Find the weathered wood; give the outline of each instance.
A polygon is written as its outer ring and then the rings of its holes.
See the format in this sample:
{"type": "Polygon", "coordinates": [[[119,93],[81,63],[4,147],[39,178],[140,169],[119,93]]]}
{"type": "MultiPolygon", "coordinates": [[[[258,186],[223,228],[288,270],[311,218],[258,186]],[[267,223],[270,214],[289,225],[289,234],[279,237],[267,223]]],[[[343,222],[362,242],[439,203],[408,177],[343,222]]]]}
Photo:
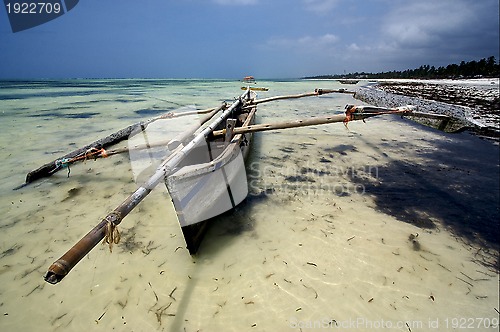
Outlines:
{"type": "MultiPolygon", "coordinates": [[[[173,150],[183,142],[190,138],[200,127],[211,119],[220,111],[226,109],[227,105],[224,101],[221,106],[217,108],[211,110],[205,117],[201,118],[199,122],[173,139],[168,142],[167,146],[169,150],[173,150]]],[[[198,114],[204,114],[203,112],[198,114]]]]}
{"type": "Polygon", "coordinates": [[[410,116],[415,117],[432,119],[439,120],[450,120],[450,116],[440,114],[436,114],[419,112],[412,112],[405,116],[410,116]]]}
{"type": "Polygon", "coordinates": [[[355,95],[355,92],[353,91],[349,91],[345,89],[341,88],[342,89],[334,89],[336,90],[330,89],[317,89],[314,91],[318,93],[318,95],[333,93],[341,93],[355,95]]]}
{"type": "Polygon", "coordinates": [[[257,100],[252,103],[256,105],[259,104],[274,101],[279,100],[290,99],[294,99],[312,96],[316,96],[319,95],[315,92],[311,92],[313,93],[307,93],[294,95],[278,96],[271,97],[258,100],[257,100]]]}
{"type": "Polygon", "coordinates": [[[294,99],[312,96],[317,96],[318,94],[317,92],[313,92],[311,93],[307,93],[294,95],[276,96],[262,99],[254,101],[253,104],[257,105],[258,104],[274,101],[281,100],[290,99],[294,99]]]}
{"type": "MultiPolygon", "coordinates": [[[[261,87],[250,87],[250,90],[253,91],[269,91],[269,88],[261,87]]],[[[246,87],[241,87],[241,90],[245,90],[248,88],[246,87]]]]}
{"type": "MultiPolygon", "coordinates": [[[[377,109],[377,112],[369,112],[364,110],[371,109],[367,107],[357,106],[353,106],[354,110],[348,115],[341,114],[319,117],[314,117],[303,119],[265,124],[258,124],[234,128],[233,133],[235,135],[273,130],[277,130],[302,127],[309,126],[326,124],[342,122],[345,123],[356,120],[363,120],[370,117],[387,114],[411,114],[408,108],[388,109],[377,109]]],[[[221,136],[226,134],[226,129],[214,131],[212,136],[221,136]]]]}
{"type": "Polygon", "coordinates": [[[290,95],[276,96],[262,99],[254,100],[249,104],[243,107],[249,109],[256,105],[268,102],[276,101],[278,100],[295,99],[314,96],[320,96],[325,94],[334,93],[342,93],[355,95],[355,92],[345,90],[345,89],[332,90],[326,89],[315,89],[315,91],[313,92],[300,94],[290,95]]]}
{"type": "Polygon", "coordinates": [[[42,178],[50,176],[62,168],[58,163],[58,161],[74,158],[84,154],[90,149],[95,148],[97,149],[104,148],[114,145],[126,139],[134,132],[145,126],[145,122],[140,122],[118,131],[104,138],[98,140],[83,147],[73,151],[48,163],[45,164],[36,169],[29,172],[26,177],[25,181],[25,185],[42,178]]]}
{"type": "Polygon", "coordinates": [[[439,125],[433,126],[435,125],[432,126],[428,124],[424,124],[432,127],[437,129],[441,131],[445,131],[446,128],[452,119],[450,116],[445,115],[441,114],[437,114],[418,112],[413,112],[411,113],[403,116],[406,116],[404,117],[420,118],[436,120],[440,120],[438,124],[439,125]]]}
{"type": "Polygon", "coordinates": [[[221,107],[214,109],[197,123],[185,131],[181,133],[172,139],[150,143],[145,144],[141,144],[135,145],[131,147],[127,147],[104,151],[95,151],[98,153],[93,153],[89,155],[88,159],[106,158],[113,155],[130,152],[132,150],[142,150],[151,148],[162,147],[167,147],[171,151],[187,140],[204,124],[208,121],[221,110],[225,109],[227,105],[224,103],[221,107]]]}
{"type": "Polygon", "coordinates": [[[277,96],[261,99],[256,100],[252,103],[255,104],[255,105],[273,101],[289,99],[295,99],[313,96],[318,96],[326,94],[335,93],[343,93],[354,94],[354,92],[350,92],[344,89],[335,90],[321,89],[315,89],[315,91],[314,92],[299,94],[291,95],[277,96]]]}
{"type": "Polygon", "coordinates": [[[158,120],[185,116],[197,114],[203,114],[213,112],[215,108],[205,110],[177,113],[169,112],[145,121],[142,121],[129,126],[114,133],[106,137],[93,142],[83,147],[73,151],[48,163],[45,164],[36,169],[29,172],[26,176],[25,183],[17,188],[16,189],[20,188],[39,179],[50,176],[63,168],[60,164],[60,160],[70,160],[77,157],[85,155],[90,149],[105,149],[129,138],[139,132],[143,131],[150,124],[158,120]]]}
{"type": "MultiPolygon", "coordinates": [[[[109,238],[118,224],[161,182],[170,174],[171,174],[190,152],[207,139],[215,134],[214,129],[222,123],[236,110],[242,108],[244,98],[250,98],[250,88],[246,93],[237,100],[227,109],[185,145],[179,145],[174,152],[166,158],[151,177],[103,219],[75,245],[50,266],[44,277],[45,281],[55,284],[61,281],[81,259],[104,238],[113,243],[112,239],[109,238]]],[[[409,112],[409,108],[378,110],[374,112],[365,112],[362,107],[349,107],[349,116],[341,114],[323,117],[306,119],[267,125],[249,125],[250,117],[256,110],[256,104],[253,104],[251,112],[244,124],[243,130],[236,128],[232,131],[234,135],[266,130],[281,129],[337,122],[345,122],[349,120],[358,120],[373,116],[384,114],[404,114],[409,112]]],[[[222,136],[225,131],[219,131],[222,136]]]]}
{"type": "Polygon", "coordinates": [[[231,140],[231,138],[235,135],[233,134],[235,129],[237,120],[235,119],[227,119],[226,124],[225,134],[225,138],[224,142],[226,147],[230,142],[231,140]]]}
{"type": "MultiPolygon", "coordinates": [[[[233,134],[242,134],[274,130],[286,129],[293,128],[316,125],[339,122],[343,122],[346,118],[346,116],[342,114],[343,115],[337,115],[322,117],[315,117],[307,119],[301,119],[289,121],[273,123],[252,125],[244,127],[238,127],[233,130],[233,134]]],[[[213,136],[221,136],[226,134],[226,130],[213,131],[213,136]]]]}

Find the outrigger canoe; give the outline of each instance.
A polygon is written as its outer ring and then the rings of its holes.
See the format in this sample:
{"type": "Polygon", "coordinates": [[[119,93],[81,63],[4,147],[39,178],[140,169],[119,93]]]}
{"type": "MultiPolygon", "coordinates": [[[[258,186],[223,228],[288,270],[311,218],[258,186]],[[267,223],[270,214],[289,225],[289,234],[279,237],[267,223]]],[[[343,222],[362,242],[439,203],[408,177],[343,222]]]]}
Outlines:
{"type": "MultiPolygon", "coordinates": [[[[250,84],[258,84],[253,76],[247,76],[243,78],[242,82],[248,85],[246,86],[241,87],[241,90],[244,90],[248,89],[250,84]]],[[[251,87],[249,88],[253,91],[268,91],[269,89],[265,87],[251,87]]]]}
{"type": "Polygon", "coordinates": [[[165,182],[172,199],[190,253],[194,253],[200,244],[205,226],[205,221],[234,207],[247,197],[248,191],[243,159],[248,152],[249,135],[239,134],[232,135],[236,126],[250,126],[254,121],[256,106],[253,102],[255,93],[248,89],[228,108],[220,107],[221,114],[214,113],[209,124],[192,138],[189,134],[178,142],[171,142],[167,145],[175,146],[171,154],[163,161],[154,174],[121,204],[111,212],[94,228],[60,258],[51,265],[44,277],[45,281],[55,284],[62,280],[81,259],[102,240],[111,245],[118,242],[117,227],[125,216],[132,211],[160,182],[165,182]],[[223,130],[226,134],[222,137],[212,135],[215,130],[223,130]]]}
{"type": "Polygon", "coordinates": [[[359,80],[347,79],[340,79],[342,80],[337,80],[342,84],[356,84],[360,81],[359,80]]]}
{"type": "MultiPolygon", "coordinates": [[[[44,277],[45,281],[55,284],[62,280],[79,261],[99,243],[103,240],[111,246],[119,241],[118,225],[159,183],[165,183],[170,194],[189,252],[194,255],[200,245],[207,222],[212,218],[232,209],[242,202],[247,196],[248,190],[244,160],[248,153],[252,133],[256,132],[342,122],[346,125],[349,121],[360,120],[383,114],[398,114],[402,116],[420,116],[445,121],[450,120],[447,116],[419,113],[414,106],[407,106],[391,109],[363,106],[348,105],[344,114],[338,114],[267,124],[254,124],[257,104],[278,100],[317,96],[329,93],[354,93],[344,90],[327,90],[317,89],[312,93],[256,99],[256,94],[248,87],[244,93],[228,107],[224,104],[219,108],[211,110],[209,115],[202,121],[204,125],[182,134],[177,139],[164,143],[171,152],[151,177],[111,212],[85,236],[49,267],[44,277]]],[[[109,151],[93,147],[69,159],[63,158],[67,168],[72,162],[93,158],[103,158],[110,155],[109,151]]],[[[60,159],[36,169],[36,175],[28,176],[27,180],[51,175],[62,168],[60,159]],[[37,174],[39,169],[44,174],[37,174]]]]}
{"type": "Polygon", "coordinates": [[[256,84],[256,81],[254,77],[252,76],[247,76],[243,78],[243,82],[249,84],[256,84]]]}

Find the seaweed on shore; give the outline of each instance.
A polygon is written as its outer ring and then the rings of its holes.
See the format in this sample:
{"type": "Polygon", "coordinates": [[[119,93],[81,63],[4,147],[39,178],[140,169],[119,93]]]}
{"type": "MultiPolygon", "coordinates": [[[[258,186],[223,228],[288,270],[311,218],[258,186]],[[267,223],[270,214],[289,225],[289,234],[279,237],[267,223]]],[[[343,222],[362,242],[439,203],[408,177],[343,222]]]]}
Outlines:
{"type": "Polygon", "coordinates": [[[360,88],[354,97],[372,105],[384,107],[398,107],[402,105],[410,104],[418,107],[419,111],[429,113],[448,115],[451,119],[444,125],[439,121],[412,117],[408,116],[411,120],[430,127],[451,133],[468,130],[482,137],[492,138],[496,139],[500,138],[500,129],[499,124],[500,116],[498,91],[492,94],[493,89],[485,89],[486,93],[479,97],[468,98],[473,92],[466,93],[459,89],[474,89],[474,87],[450,87],[453,85],[413,82],[385,82],[372,86],[360,88]]]}

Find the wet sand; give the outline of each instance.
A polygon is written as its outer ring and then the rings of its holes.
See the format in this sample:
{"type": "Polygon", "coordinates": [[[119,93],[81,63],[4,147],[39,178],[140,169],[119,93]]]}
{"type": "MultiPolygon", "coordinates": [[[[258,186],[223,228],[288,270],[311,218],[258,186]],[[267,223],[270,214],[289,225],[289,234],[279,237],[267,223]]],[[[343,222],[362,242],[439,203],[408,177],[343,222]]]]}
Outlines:
{"type": "MultiPolygon", "coordinates": [[[[128,155],[74,166],[69,179],[64,172],[19,191],[9,190],[23,180],[25,167],[12,167],[20,160],[32,166],[49,157],[19,139],[1,147],[9,157],[2,166],[6,175],[1,194],[2,234],[0,257],[1,330],[78,331],[83,329],[133,331],[290,331],[322,329],[420,331],[453,329],[465,319],[485,318],[474,322],[480,330],[491,330],[498,322],[498,230],[499,174],[498,145],[467,133],[446,134],[397,117],[390,116],[348,124],[348,130],[341,124],[256,134],[248,164],[249,198],[233,212],[214,220],[197,256],[189,256],[165,187],[161,185],[120,224],[122,239],[111,254],[106,246],[95,248],[58,286],[49,285],[41,279],[48,266],[136,188],[128,155]]],[[[345,104],[359,104],[359,100],[344,95],[264,104],[259,107],[258,122],[268,122],[342,112],[345,104]]],[[[270,91],[261,97],[311,91],[317,87],[338,89],[335,82],[269,82],[270,91]]],[[[38,133],[55,139],[42,145],[46,152],[67,133],[64,123],[49,125],[50,133],[38,133]]],[[[208,107],[238,88],[238,82],[207,90],[217,93],[208,107]]],[[[97,134],[111,123],[82,121],[82,126],[94,127],[97,134]]],[[[134,121],[125,119],[112,123],[117,128],[134,121]]],[[[81,136],[75,144],[92,140],[81,136]]],[[[195,104],[192,97],[186,104],[195,104]]]]}

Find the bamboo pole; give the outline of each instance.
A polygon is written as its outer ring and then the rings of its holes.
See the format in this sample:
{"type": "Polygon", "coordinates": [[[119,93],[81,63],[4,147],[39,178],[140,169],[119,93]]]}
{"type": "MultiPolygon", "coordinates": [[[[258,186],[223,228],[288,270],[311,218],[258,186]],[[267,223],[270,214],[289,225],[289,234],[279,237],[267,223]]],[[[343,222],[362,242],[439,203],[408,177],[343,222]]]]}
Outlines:
{"type": "MultiPolygon", "coordinates": [[[[299,98],[313,96],[317,96],[330,93],[343,93],[354,94],[355,92],[348,91],[344,89],[335,90],[323,89],[315,89],[314,92],[295,95],[277,96],[265,99],[255,101],[246,107],[253,107],[258,104],[277,100],[299,98]]],[[[157,120],[196,114],[202,114],[211,113],[199,122],[202,124],[207,121],[216,113],[225,107],[225,102],[220,108],[212,108],[200,111],[196,111],[179,113],[167,113],[154,118],[147,121],[148,124],[157,120]]],[[[169,149],[173,149],[182,141],[193,134],[201,125],[195,125],[193,128],[188,130],[181,135],[171,140],[154,143],[147,145],[136,146],[132,149],[142,149],[167,145],[169,149]]],[[[129,147],[119,149],[107,151],[105,155],[97,154],[88,159],[97,158],[101,158],[130,151],[129,147]]],[[[250,90],[253,91],[261,88],[256,88],[250,87],[250,90]]],[[[249,88],[243,87],[241,88],[246,90],[249,88]]]]}
{"type": "Polygon", "coordinates": [[[87,154],[80,156],[83,158],[77,158],[77,160],[71,161],[71,164],[78,161],[85,160],[104,158],[119,154],[131,152],[129,151],[134,150],[142,150],[151,148],[162,147],[167,147],[171,151],[172,151],[185,141],[191,137],[200,127],[208,121],[216,114],[221,110],[225,109],[227,105],[224,103],[220,107],[211,109],[209,110],[213,110],[207,115],[203,118],[196,124],[192,126],[172,139],[145,144],[136,145],[131,147],[127,147],[110,150],[96,150],[87,154]]]}
{"type": "Polygon", "coordinates": [[[67,161],[80,157],[85,157],[89,152],[93,152],[92,159],[98,154],[94,153],[98,150],[105,149],[131,137],[137,133],[143,131],[150,124],[158,120],[163,119],[175,118],[185,116],[199,114],[204,114],[213,112],[217,108],[211,108],[205,110],[184,112],[182,113],[168,112],[159,116],[152,118],[148,120],[139,122],[122,129],[112,134],[91,143],[81,148],[75,150],[63,156],[43,165],[38,168],[27,173],[25,183],[14,189],[21,188],[39,179],[50,176],[62,169],[61,162],[62,160],[67,161]]]}
{"type": "Polygon", "coordinates": [[[159,166],[157,170],[148,180],[111,212],[96,226],[62,256],[49,267],[44,279],[47,283],[55,284],[61,281],[81,259],[103,239],[111,245],[114,241],[113,236],[115,229],[128,214],[183,160],[186,154],[212,133],[214,128],[224,121],[236,108],[241,106],[243,98],[249,94],[249,90],[246,92],[208,126],[185,146],[178,146],[178,150],[173,153],[159,166]]]}
{"type": "MultiPolygon", "coordinates": [[[[151,123],[160,119],[165,119],[196,114],[211,113],[215,109],[206,109],[208,110],[179,113],[167,113],[156,117],[146,121],[137,123],[121,130],[104,138],[94,142],[84,147],[71,152],[28,173],[24,184],[14,189],[19,189],[36,180],[50,176],[63,168],[61,161],[67,162],[79,157],[82,160],[86,159],[88,152],[92,152],[92,159],[96,156],[100,156],[99,151],[127,139],[136,132],[142,131],[151,123]]],[[[294,99],[312,96],[318,96],[331,93],[342,93],[355,94],[344,89],[333,90],[325,89],[315,89],[315,92],[293,95],[277,96],[254,101],[250,104],[253,105],[279,100],[290,99],[294,99]]],[[[110,155],[103,154],[102,157],[110,155]]],[[[173,148],[173,145],[168,147],[173,148]]],[[[170,144],[177,144],[173,142],[170,144]]]]}
{"type": "MultiPolygon", "coordinates": [[[[346,119],[346,115],[340,114],[336,115],[321,117],[316,117],[305,119],[301,119],[289,121],[264,124],[249,125],[251,126],[233,128],[233,134],[242,134],[274,130],[286,129],[293,128],[316,125],[326,124],[331,123],[342,122],[346,119]]],[[[214,131],[213,134],[214,137],[226,135],[226,130],[224,129],[222,130],[214,131]]]]}
{"type": "MultiPolygon", "coordinates": [[[[370,107],[356,106],[351,106],[346,112],[346,114],[340,114],[327,116],[317,117],[280,122],[264,124],[259,124],[235,128],[233,130],[233,135],[275,130],[303,127],[341,122],[346,123],[350,121],[363,120],[370,117],[388,114],[412,115],[411,107],[402,107],[394,109],[383,109],[379,108],[375,109],[370,107]]],[[[226,135],[226,130],[224,129],[212,132],[214,137],[226,135]]]]}
{"type": "Polygon", "coordinates": [[[220,107],[214,109],[204,117],[200,121],[200,122],[194,125],[190,128],[173,139],[168,142],[167,146],[170,151],[174,149],[192,136],[200,127],[214,117],[218,112],[227,108],[226,102],[223,102],[220,107]]]}
{"type": "Polygon", "coordinates": [[[314,92],[299,94],[292,95],[276,96],[262,99],[256,100],[252,103],[255,105],[268,102],[280,100],[291,99],[295,99],[312,96],[318,96],[331,93],[343,93],[354,94],[354,92],[351,92],[344,89],[335,90],[321,89],[315,89],[315,91],[314,92]]]}

